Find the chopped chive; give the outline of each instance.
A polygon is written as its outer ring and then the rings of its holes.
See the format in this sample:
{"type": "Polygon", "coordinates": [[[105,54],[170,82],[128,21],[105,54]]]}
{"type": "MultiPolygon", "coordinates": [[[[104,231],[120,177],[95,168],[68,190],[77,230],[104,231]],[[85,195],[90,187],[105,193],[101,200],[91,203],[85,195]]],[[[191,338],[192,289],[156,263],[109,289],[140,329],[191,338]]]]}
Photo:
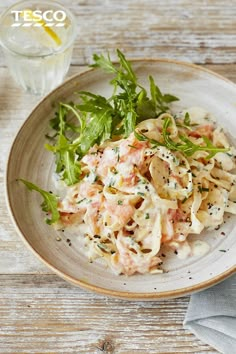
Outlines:
{"type": "Polygon", "coordinates": [[[187,201],[188,197],[186,197],[180,202],[183,204],[187,201]]]}
{"type": "Polygon", "coordinates": [[[76,203],[78,204],[82,203],[85,199],[86,201],[86,198],[84,198],[80,200],[76,203]]]}
{"type": "Polygon", "coordinates": [[[119,147],[116,147],[112,149],[115,153],[116,155],[117,153],[117,162],[119,162],[120,158],[119,151],[119,147]]]}
{"type": "Polygon", "coordinates": [[[200,186],[198,186],[198,190],[200,193],[205,192],[209,192],[209,188],[205,188],[200,186]]]}

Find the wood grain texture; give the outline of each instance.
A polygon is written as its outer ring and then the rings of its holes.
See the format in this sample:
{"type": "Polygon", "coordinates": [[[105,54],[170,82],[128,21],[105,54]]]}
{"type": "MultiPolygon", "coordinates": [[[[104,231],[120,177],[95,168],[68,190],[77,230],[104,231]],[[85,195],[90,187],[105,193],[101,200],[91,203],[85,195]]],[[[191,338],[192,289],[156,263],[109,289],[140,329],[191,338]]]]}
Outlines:
{"type": "MultiPolygon", "coordinates": [[[[194,1],[184,0],[99,0],[65,0],[60,2],[70,9],[76,15],[78,26],[78,33],[75,44],[73,64],[80,65],[90,62],[93,53],[104,51],[108,49],[114,54],[114,49],[119,48],[131,57],[166,57],[199,63],[236,63],[236,34],[235,30],[236,24],[236,0],[217,1],[206,0],[198,0],[194,1]]],[[[0,4],[0,11],[15,3],[15,0],[6,0],[0,4]]],[[[2,58],[0,64],[4,66],[2,58]]]]}
{"type": "Polygon", "coordinates": [[[138,302],[127,303],[119,300],[104,298],[72,287],[54,275],[14,276],[1,276],[0,291],[0,343],[5,343],[4,347],[0,347],[0,353],[82,353],[86,354],[91,353],[143,353],[151,354],[158,353],[217,353],[193,338],[191,334],[183,329],[182,324],[188,302],[188,298],[150,303],[138,302]]]}
{"type": "MultiPolygon", "coordinates": [[[[215,350],[205,345],[183,328],[182,324],[188,304],[189,298],[149,303],[137,302],[127,303],[121,300],[109,299],[73,287],[59,278],[38,261],[24,245],[14,229],[7,211],[4,196],[4,176],[8,152],[15,135],[24,120],[40,99],[27,95],[14,84],[6,68],[4,58],[0,54],[0,142],[1,146],[0,163],[0,348],[0,354],[31,353],[72,353],[79,354],[120,353],[124,354],[137,353],[174,353],[217,354],[215,350]]],[[[69,0],[60,1],[77,15],[78,31],[70,74],[83,70],[85,65],[91,61],[92,53],[110,49],[114,58],[115,47],[124,50],[129,58],[140,57],[166,57],[201,63],[236,82],[236,1],[199,0],[192,2],[185,0],[69,0]]],[[[6,0],[0,3],[0,12],[17,1],[13,0],[6,0]]]]}

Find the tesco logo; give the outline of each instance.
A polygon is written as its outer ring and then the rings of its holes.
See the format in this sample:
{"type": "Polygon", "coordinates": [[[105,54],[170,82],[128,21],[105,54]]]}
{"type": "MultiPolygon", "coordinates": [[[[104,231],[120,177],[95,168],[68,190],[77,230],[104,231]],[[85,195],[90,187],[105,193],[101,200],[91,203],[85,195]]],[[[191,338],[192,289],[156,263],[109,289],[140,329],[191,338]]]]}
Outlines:
{"type": "Polygon", "coordinates": [[[33,11],[29,10],[12,10],[11,12],[14,16],[14,23],[10,26],[15,27],[21,27],[19,26],[26,27],[43,27],[41,26],[48,27],[64,27],[65,25],[65,21],[67,16],[65,12],[66,11],[60,10],[55,11],[51,10],[45,10],[47,11],[36,10],[33,11]]]}

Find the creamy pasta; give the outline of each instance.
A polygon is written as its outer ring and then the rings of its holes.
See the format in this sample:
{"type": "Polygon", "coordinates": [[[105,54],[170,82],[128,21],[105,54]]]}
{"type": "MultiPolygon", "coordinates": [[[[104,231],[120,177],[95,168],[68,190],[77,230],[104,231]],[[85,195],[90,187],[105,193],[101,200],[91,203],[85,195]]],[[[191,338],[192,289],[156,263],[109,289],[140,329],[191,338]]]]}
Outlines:
{"type": "Polygon", "coordinates": [[[208,119],[208,114],[202,109],[191,108],[174,117],[166,113],[155,119],[145,120],[138,125],[136,131],[144,139],[138,139],[136,134],[132,133],[128,138],[115,141],[108,141],[100,146],[95,145],[82,159],[83,180],[67,189],[66,195],[59,203],[60,220],[57,227],[67,227],[73,225],[78,227],[78,233],[84,237],[88,251],[88,257],[92,260],[98,257],[102,257],[113,271],[118,274],[131,275],[135,273],[155,273],[162,272],[161,268],[162,260],[160,256],[162,244],[172,248],[177,253],[184,249],[186,254],[191,256],[192,252],[191,246],[188,241],[189,234],[200,234],[204,228],[216,228],[223,223],[223,217],[225,212],[236,214],[236,198],[235,175],[232,171],[235,167],[235,153],[222,129],[218,127],[208,119]],[[204,149],[196,151],[192,154],[176,149],[171,149],[168,144],[164,144],[163,125],[167,118],[171,123],[168,128],[168,139],[180,146],[182,136],[187,137],[189,141],[202,148],[208,140],[218,148],[228,148],[227,152],[217,152],[214,156],[210,156],[210,152],[204,149]],[[186,112],[191,120],[186,123],[186,112]]]}

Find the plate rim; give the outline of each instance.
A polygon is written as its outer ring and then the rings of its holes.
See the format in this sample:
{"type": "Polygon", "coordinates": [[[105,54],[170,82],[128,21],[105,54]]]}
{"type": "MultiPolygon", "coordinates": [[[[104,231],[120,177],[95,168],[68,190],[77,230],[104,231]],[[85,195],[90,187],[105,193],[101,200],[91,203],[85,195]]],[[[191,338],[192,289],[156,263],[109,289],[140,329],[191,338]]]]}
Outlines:
{"type": "MultiPolygon", "coordinates": [[[[60,270],[43,257],[44,256],[37,252],[29,240],[27,240],[26,236],[17,222],[14,215],[14,209],[10,200],[9,194],[10,184],[10,179],[9,174],[11,157],[19,135],[27,123],[38,108],[42,104],[59,89],[70,82],[93,71],[100,70],[96,68],[85,68],[85,70],[68,78],[60,85],[50,92],[39,101],[22,124],[16,134],[10,148],[8,155],[5,173],[4,184],[4,191],[7,207],[13,224],[19,235],[28,249],[30,249],[36,257],[55,273],[68,282],[87,290],[103,295],[127,300],[146,301],[160,300],[180,297],[188,295],[192,293],[197,292],[217,284],[227,278],[236,273],[236,264],[225,271],[210,279],[197,284],[185,287],[175,290],[159,292],[144,292],[146,293],[113,290],[97,286],[89,283],[83,280],[79,280],[60,270]]],[[[173,59],[161,58],[135,58],[128,60],[132,63],[169,63],[194,69],[197,71],[205,72],[212,76],[214,76],[221,80],[225,81],[236,89],[236,84],[227,78],[209,69],[196,64],[173,59]]]]}

